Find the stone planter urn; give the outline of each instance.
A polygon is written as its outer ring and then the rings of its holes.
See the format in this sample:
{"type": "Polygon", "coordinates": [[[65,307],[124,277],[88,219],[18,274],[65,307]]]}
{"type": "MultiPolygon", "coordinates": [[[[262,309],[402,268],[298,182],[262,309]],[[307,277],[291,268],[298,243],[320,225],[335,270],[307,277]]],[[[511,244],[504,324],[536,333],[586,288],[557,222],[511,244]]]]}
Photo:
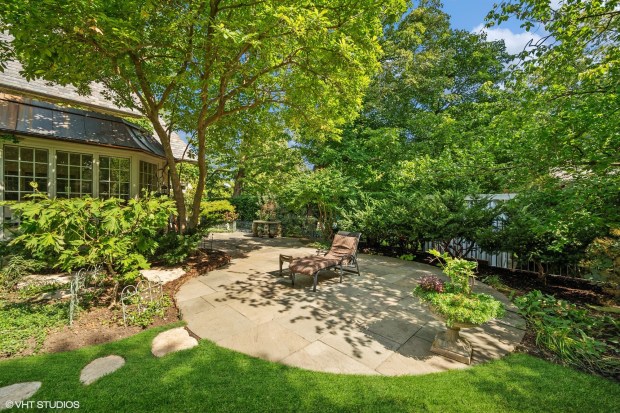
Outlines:
{"type": "MultiPolygon", "coordinates": [[[[463,323],[455,322],[451,327],[446,325],[447,331],[437,333],[431,347],[431,352],[460,362],[466,364],[471,364],[473,348],[470,342],[459,335],[461,328],[472,328],[478,326],[470,323],[463,323]]],[[[429,307],[430,312],[436,319],[445,323],[445,318],[430,306],[429,307]]]]}

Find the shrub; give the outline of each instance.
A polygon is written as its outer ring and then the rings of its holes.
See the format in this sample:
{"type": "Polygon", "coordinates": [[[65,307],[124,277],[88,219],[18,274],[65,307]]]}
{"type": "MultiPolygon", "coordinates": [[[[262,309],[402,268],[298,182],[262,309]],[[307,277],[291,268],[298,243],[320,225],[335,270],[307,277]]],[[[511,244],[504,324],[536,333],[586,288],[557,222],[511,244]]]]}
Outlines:
{"type": "Polygon", "coordinates": [[[12,209],[19,217],[21,234],[11,241],[9,245],[21,245],[36,259],[51,261],[54,267],[69,271],[90,266],[103,266],[116,281],[130,281],[137,277],[139,268],[149,268],[145,255],[152,254],[157,246],[155,236],[168,222],[169,217],[175,213],[174,202],[167,198],[148,197],[126,201],[113,198],[108,200],[94,199],[89,197],[68,199],[51,199],[41,194],[35,194],[31,200],[12,205],[12,209]]]}
{"type": "Polygon", "coordinates": [[[235,207],[227,200],[219,200],[215,201],[207,201],[201,203],[201,224],[208,227],[208,226],[223,222],[232,222],[238,217],[235,211],[235,207]]]}
{"type": "Polygon", "coordinates": [[[257,211],[259,210],[259,204],[258,197],[251,195],[240,195],[242,196],[237,196],[230,199],[229,202],[234,206],[236,211],[239,215],[239,219],[246,221],[251,221],[255,219],[257,211]]]}
{"type": "Polygon", "coordinates": [[[609,283],[610,287],[606,291],[615,296],[616,299],[620,299],[620,289],[618,288],[620,284],[620,228],[615,228],[610,231],[609,236],[597,238],[588,246],[586,258],[580,264],[589,271],[591,277],[595,279],[603,280],[609,283]]]}
{"type": "Polygon", "coordinates": [[[202,238],[202,234],[199,233],[190,235],[182,235],[172,232],[168,232],[157,239],[158,246],[153,256],[153,260],[161,260],[167,265],[177,265],[185,262],[190,256],[194,255],[202,238]]]}
{"type": "Polygon", "coordinates": [[[587,310],[579,308],[575,305],[535,290],[514,300],[515,304],[519,309],[519,313],[526,318],[536,334],[536,344],[550,351],[559,358],[562,362],[588,370],[613,376],[620,373],[620,352],[618,348],[617,335],[619,326],[616,320],[608,316],[594,316],[589,314],[587,310]],[[615,344],[615,348],[608,344],[615,344]]]}

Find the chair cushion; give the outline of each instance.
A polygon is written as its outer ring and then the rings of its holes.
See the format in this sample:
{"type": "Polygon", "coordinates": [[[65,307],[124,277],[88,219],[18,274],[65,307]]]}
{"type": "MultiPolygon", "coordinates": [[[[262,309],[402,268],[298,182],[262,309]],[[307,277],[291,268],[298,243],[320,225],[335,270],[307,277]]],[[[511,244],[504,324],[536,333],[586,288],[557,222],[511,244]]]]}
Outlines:
{"type": "Polygon", "coordinates": [[[338,265],[340,262],[340,260],[335,258],[330,258],[323,256],[313,256],[309,257],[295,259],[290,265],[289,270],[294,273],[304,274],[308,275],[312,275],[316,272],[324,269],[338,265]]]}
{"type": "Polygon", "coordinates": [[[336,234],[333,240],[332,245],[329,251],[325,257],[328,258],[332,258],[341,257],[347,255],[351,255],[355,254],[357,247],[358,241],[358,237],[336,234]]]}

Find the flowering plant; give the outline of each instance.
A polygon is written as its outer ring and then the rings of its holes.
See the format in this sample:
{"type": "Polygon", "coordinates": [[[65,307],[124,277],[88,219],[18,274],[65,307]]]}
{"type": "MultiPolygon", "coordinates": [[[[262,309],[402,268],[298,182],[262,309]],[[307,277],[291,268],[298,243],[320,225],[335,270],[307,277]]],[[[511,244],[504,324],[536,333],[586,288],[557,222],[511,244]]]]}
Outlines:
{"type": "Polygon", "coordinates": [[[473,270],[477,264],[461,259],[453,258],[446,254],[442,254],[432,249],[431,253],[442,260],[442,269],[445,274],[450,277],[451,282],[445,283],[436,276],[426,276],[421,279],[413,293],[423,301],[429,304],[434,311],[445,319],[447,327],[452,327],[455,323],[480,325],[494,318],[503,316],[504,312],[503,304],[488,294],[477,294],[473,293],[469,282],[474,276],[473,270]]]}
{"type": "Polygon", "coordinates": [[[419,287],[423,290],[428,292],[433,291],[439,293],[444,292],[445,283],[439,278],[435,276],[424,276],[419,282],[419,287]]]}

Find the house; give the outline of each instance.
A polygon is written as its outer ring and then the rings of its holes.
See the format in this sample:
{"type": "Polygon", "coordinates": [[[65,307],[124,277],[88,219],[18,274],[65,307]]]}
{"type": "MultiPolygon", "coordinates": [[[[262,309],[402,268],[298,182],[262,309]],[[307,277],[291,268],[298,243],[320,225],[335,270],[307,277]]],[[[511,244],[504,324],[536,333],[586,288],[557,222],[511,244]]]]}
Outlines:
{"type": "MultiPolygon", "coordinates": [[[[42,80],[27,81],[20,75],[21,65],[17,62],[9,62],[6,71],[0,73],[0,200],[18,201],[34,191],[30,182],[37,182],[38,190],[52,197],[75,197],[87,195],[102,198],[117,197],[126,199],[140,195],[142,190],[166,192],[170,186],[167,181],[167,164],[162,146],[157,137],[127,119],[138,118],[139,114],[133,110],[117,107],[105,97],[104,89],[99,85],[93,85],[91,96],[81,96],[73,87],[54,85],[42,80]]],[[[171,137],[173,153],[178,161],[189,160],[187,144],[174,132],[171,137]]],[[[0,224],[11,223],[11,213],[8,207],[0,208],[0,224]]]]}

